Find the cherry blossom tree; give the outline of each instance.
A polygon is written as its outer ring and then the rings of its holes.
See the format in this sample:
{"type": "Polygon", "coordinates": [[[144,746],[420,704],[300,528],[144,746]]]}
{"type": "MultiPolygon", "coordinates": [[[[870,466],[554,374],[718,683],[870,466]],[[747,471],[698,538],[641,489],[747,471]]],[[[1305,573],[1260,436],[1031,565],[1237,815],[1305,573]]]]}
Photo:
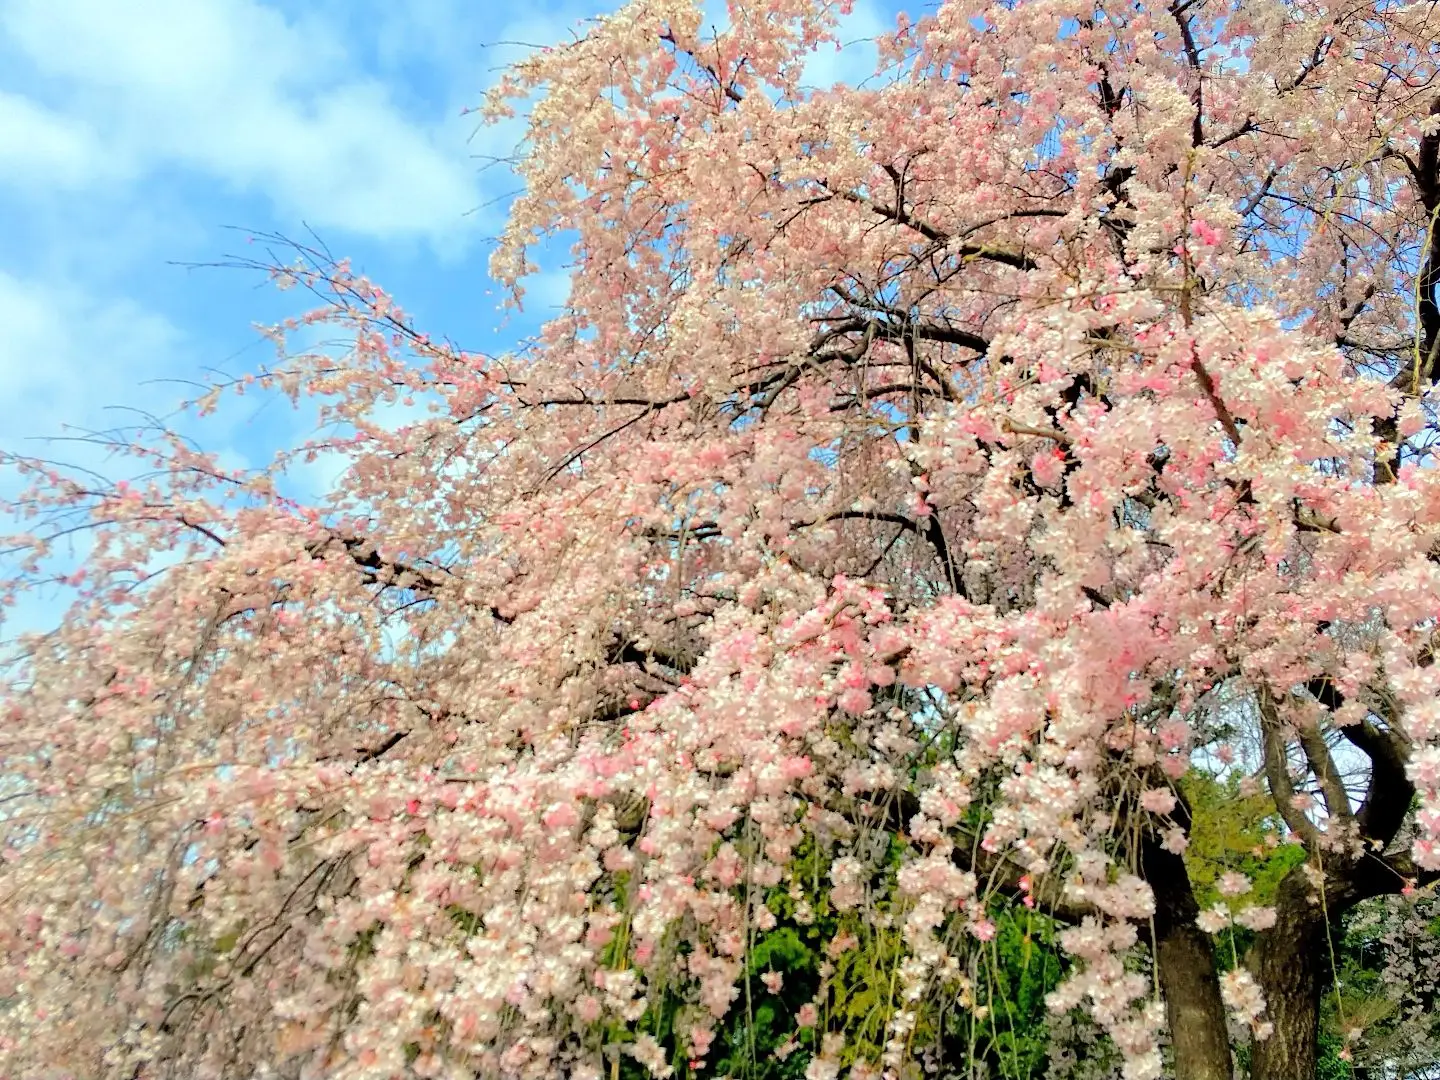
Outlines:
{"type": "Polygon", "coordinates": [[[1428,889],[1440,870],[1440,477],[1431,458],[1440,362],[1440,14],[1432,4],[1185,0],[1172,4],[947,0],[880,39],[880,74],[860,87],[807,88],[805,61],[845,37],[843,2],[730,2],[728,27],[708,31],[693,0],[639,0],[515,66],[485,104],[492,119],[527,107],[518,196],[491,267],[520,303],[537,242],[570,241],[575,265],[564,310],[510,355],[480,355],[426,333],[377,285],[317,251],[287,253],[276,278],[316,296],[312,311],[275,330],[279,361],[199,402],[202,412],[252,385],[318,401],[323,432],[258,472],[241,472],[163,432],[127,442],[137,474],[125,484],[15,458],[29,480],[7,598],[59,582],[76,597],[57,630],[23,638],[4,687],[0,1060],[11,1077],[548,1077],[760,1075],[740,1051],[765,1002],[786,1001],[787,1058],[808,1080],[960,1074],[954,1016],[981,1015],[975,977],[1004,918],[1031,910],[1052,920],[1065,968],[1047,1003],[1103,1031],[1130,1077],[1230,1078],[1237,1052],[1257,1079],[1311,1077],[1333,928],[1363,899],[1428,889]],[[1188,856],[1200,772],[1264,802],[1270,849],[1292,853],[1267,896],[1247,869],[1188,856]],[[285,498],[289,470],[320,451],[345,461],[333,493],[311,506],[285,498]],[[783,931],[824,957],[803,982],[777,965],[783,931]],[[290,347],[318,326],[345,334],[344,351],[290,347]],[[55,562],[59,542],[86,537],[81,568],[55,562]]]}

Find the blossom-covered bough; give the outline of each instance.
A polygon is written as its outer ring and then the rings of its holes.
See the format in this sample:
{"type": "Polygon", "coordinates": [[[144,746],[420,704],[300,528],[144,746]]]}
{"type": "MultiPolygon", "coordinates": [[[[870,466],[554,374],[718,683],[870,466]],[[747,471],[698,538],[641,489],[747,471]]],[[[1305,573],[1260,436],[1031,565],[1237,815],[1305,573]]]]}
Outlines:
{"type": "Polygon", "coordinates": [[[841,8],[814,0],[732,3],[723,31],[706,32],[691,0],[640,0],[512,69],[487,106],[531,98],[520,164],[525,186],[493,258],[493,274],[519,291],[532,243],[573,238],[575,268],[565,309],[536,340],[506,357],[476,355],[427,335],[376,284],[303,250],[280,270],[318,307],[279,329],[282,360],[257,381],[322,403],[328,434],[259,474],[161,435],[130,448],[145,472],[127,485],[18,460],[35,524],[13,553],[17,593],[46,582],[57,537],[89,530],[81,572],[58,571],[78,598],[57,631],[25,640],[3,691],[0,1072],[15,1077],[572,1077],[747,1074],[761,1000],[796,986],[766,961],[782,929],[813,942],[824,962],[785,1024],[809,1078],[968,1074],[949,1018],[983,1007],[970,992],[1007,905],[1048,913],[1063,928],[1055,1011],[1083,1007],[1114,1042],[1130,1076],[1230,1077],[1236,1029],[1250,1076],[1313,1076],[1329,927],[1365,897],[1427,887],[1440,870],[1440,475],[1429,455],[1440,372],[1440,12],[1431,3],[950,1],[882,38],[881,75],[860,88],[806,89],[801,66],[844,34],[841,8]],[[1296,862],[1267,904],[1246,904],[1250,881],[1230,872],[1203,909],[1187,865],[1188,774],[1202,760],[1253,768],[1245,789],[1267,791],[1296,862]],[[307,507],[283,497],[286,469],[320,446],[346,464],[332,497],[307,507]],[[286,331],[324,325],[347,333],[342,354],[287,350],[286,331]],[[1251,932],[1249,953],[1217,958],[1210,932],[1251,932]],[[873,968],[864,999],[843,982],[862,953],[873,968]]]}

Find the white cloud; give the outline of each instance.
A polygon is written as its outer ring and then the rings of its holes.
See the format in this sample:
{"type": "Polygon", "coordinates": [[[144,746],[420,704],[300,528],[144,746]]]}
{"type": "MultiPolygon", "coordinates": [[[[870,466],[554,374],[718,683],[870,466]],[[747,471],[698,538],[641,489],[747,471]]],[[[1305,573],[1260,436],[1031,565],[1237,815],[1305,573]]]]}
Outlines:
{"type": "Polygon", "coordinates": [[[465,226],[463,215],[481,201],[474,165],[466,156],[464,120],[402,109],[391,89],[360,71],[331,28],[312,20],[287,21],[278,11],[251,0],[148,0],[143,4],[118,4],[110,0],[11,0],[0,5],[0,31],[44,79],[51,107],[9,95],[0,106],[24,122],[23,134],[0,135],[0,162],[34,145],[28,173],[59,184],[108,183],[178,166],[211,178],[237,192],[262,194],[282,217],[385,239],[423,237],[451,246],[465,226]]]}
{"type": "Polygon", "coordinates": [[[70,119],[21,96],[0,91],[0,174],[11,183],[28,187],[56,185],[68,188],[98,179],[100,162],[95,157],[96,142],[93,133],[70,119]]]}
{"type": "MultiPolygon", "coordinates": [[[[20,279],[0,270],[0,382],[0,426],[6,451],[53,460],[105,473],[107,465],[105,448],[93,443],[25,444],[27,439],[63,436],[67,425],[74,431],[103,430],[134,422],[134,417],[107,412],[107,406],[124,403],[155,405],[156,400],[177,401],[181,394],[148,387],[147,401],[138,401],[136,383],[166,374],[172,368],[183,336],[168,320],[127,300],[102,301],[78,287],[20,279]]],[[[68,590],[52,589],[23,594],[17,607],[0,612],[0,656],[15,634],[52,629],[70,598],[68,590]]],[[[72,568],[89,548],[88,533],[76,533],[55,550],[55,568],[72,568]]],[[[13,498],[26,482],[9,468],[0,470],[0,497],[13,498]]],[[[0,534],[35,528],[37,523],[0,512],[0,534]]],[[[0,573],[14,572],[15,565],[4,562],[0,573]]]]}
{"type": "Polygon", "coordinates": [[[167,319],[124,298],[99,299],[76,287],[21,279],[0,270],[0,358],[0,430],[4,430],[6,449],[16,449],[19,439],[59,435],[66,424],[96,428],[116,425],[120,420],[105,409],[127,403],[165,409],[184,397],[179,388],[140,388],[136,385],[174,373],[183,335],[167,319]]]}
{"type": "MultiPolygon", "coordinates": [[[[158,313],[125,298],[105,298],[75,285],[19,278],[0,270],[0,364],[0,448],[26,456],[56,459],[66,465],[95,470],[113,481],[132,475],[132,462],[114,462],[102,442],[68,440],[147,423],[150,416],[170,429],[197,437],[201,448],[215,453],[222,467],[243,470],[266,465],[276,450],[298,444],[314,432],[317,418],[312,403],[296,409],[278,393],[254,390],[243,398],[227,396],[216,413],[200,421],[183,403],[202,394],[206,377],[198,362],[207,349],[158,313]]],[[[339,472],[335,461],[323,460],[303,473],[302,497],[315,498],[327,491],[339,472]]],[[[0,492],[13,490],[16,476],[0,470],[0,492]]]]}

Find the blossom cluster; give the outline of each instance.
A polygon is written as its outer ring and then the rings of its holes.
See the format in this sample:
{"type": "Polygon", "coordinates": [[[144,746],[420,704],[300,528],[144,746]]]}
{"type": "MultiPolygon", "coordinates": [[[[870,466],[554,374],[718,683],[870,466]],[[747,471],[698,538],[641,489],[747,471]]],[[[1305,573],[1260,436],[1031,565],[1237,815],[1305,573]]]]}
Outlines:
{"type": "MultiPolygon", "coordinates": [[[[0,1071],[32,1077],[607,1077],[623,1055],[657,1077],[705,1073],[750,998],[794,994],[798,979],[751,961],[780,920],[825,932],[819,990],[798,1006],[786,1055],[804,1046],[809,1080],[908,1076],[946,1008],[976,1009],[965,975],[1007,904],[1056,918],[1067,971],[1049,1006],[1084,1011],[1121,1053],[1129,1080],[1161,1076],[1166,1000],[1140,955],[1183,879],[1192,820],[1185,782],[1206,748],[1255,747],[1276,815],[1315,858],[1321,899],[1339,872],[1440,870],[1440,666],[1433,663],[1440,590],[1440,477],[1424,446],[1436,403],[1420,383],[1375,376],[1373,359],[1411,353],[1383,335],[1414,320],[1411,255],[1427,219],[1404,189],[1403,161],[1433,131],[1393,70],[1430,47],[1421,16],[1265,0],[1159,18],[1149,6],[949,0],[880,41],[886,81],[860,89],[807,87],[805,59],[842,38],[846,5],[810,0],[730,4],[730,25],[708,38],[694,0],[638,0],[508,73],[486,107],[497,118],[532,96],[518,197],[491,266],[518,302],[536,238],[567,233],[578,262],[564,310],[513,356],[476,356],[428,335],[376,284],[312,251],[278,272],[325,303],[275,330],[279,362],[230,390],[316,397],[327,436],[243,473],[173,437],[125,446],[139,478],[110,486],[18,460],[33,486],[13,508],[34,518],[2,597],[45,585],[56,542],[84,527],[94,538],[60,628],[28,639],[1,690],[0,1071]],[[1369,839],[1325,755],[1342,738],[1365,754],[1377,779],[1419,796],[1411,846],[1398,828],[1369,839]],[[881,1035],[832,1006],[837,964],[875,926],[894,938],[881,1035]],[[314,506],[286,497],[291,470],[323,451],[345,461],[334,491],[314,506]],[[320,326],[348,335],[344,355],[287,347],[320,326]]],[[[1282,913],[1229,873],[1199,927],[1268,932],[1282,913]]],[[[1258,1040],[1271,1034],[1262,985],[1240,965],[1215,990],[1258,1040]]]]}

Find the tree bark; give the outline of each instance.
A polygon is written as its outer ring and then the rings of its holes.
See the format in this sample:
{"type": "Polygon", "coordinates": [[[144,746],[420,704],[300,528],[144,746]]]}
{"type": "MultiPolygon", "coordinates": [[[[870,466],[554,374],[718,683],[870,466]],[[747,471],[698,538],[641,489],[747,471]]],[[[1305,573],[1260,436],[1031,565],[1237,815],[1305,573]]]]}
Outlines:
{"type": "Polygon", "coordinates": [[[1319,904],[1310,897],[1311,888],[1299,866],[1283,879],[1276,900],[1277,920],[1275,926],[1259,935],[1246,961],[1265,995],[1266,1017],[1274,1027],[1270,1037],[1253,1045],[1250,1080],[1296,1080],[1313,1077],[1316,1069],[1321,998],[1327,970],[1327,922],[1319,904]]]}
{"type": "Polygon", "coordinates": [[[1188,927],[1177,927],[1168,935],[1159,937],[1156,960],[1165,1001],[1175,1063],[1175,1075],[1186,1080],[1232,1080],[1232,1066],[1225,1014],[1214,967],[1211,942],[1192,922],[1188,927]]]}
{"type": "Polygon", "coordinates": [[[1182,1080],[1231,1080],[1233,1074],[1225,1008],[1220,994],[1211,940],[1195,923],[1199,912],[1183,858],[1164,849],[1153,835],[1146,838],[1142,852],[1143,869],[1155,895],[1155,957],[1171,1035],[1176,1077],[1182,1080]]]}

